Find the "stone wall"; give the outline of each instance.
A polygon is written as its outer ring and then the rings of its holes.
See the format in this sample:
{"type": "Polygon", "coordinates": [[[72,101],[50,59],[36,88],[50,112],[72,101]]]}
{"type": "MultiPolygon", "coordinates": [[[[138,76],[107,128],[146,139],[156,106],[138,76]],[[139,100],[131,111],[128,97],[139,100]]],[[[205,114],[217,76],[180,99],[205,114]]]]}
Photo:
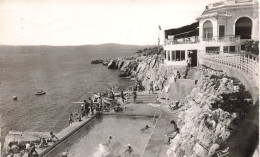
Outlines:
{"type": "Polygon", "coordinates": [[[161,98],[169,99],[170,102],[178,101],[178,102],[182,100],[191,92],[194,87],[196,83],[196,80],[188,79],[177,79],[167,85],[162,92],[163,93],[160,93],[158,97],[161,98]]]}

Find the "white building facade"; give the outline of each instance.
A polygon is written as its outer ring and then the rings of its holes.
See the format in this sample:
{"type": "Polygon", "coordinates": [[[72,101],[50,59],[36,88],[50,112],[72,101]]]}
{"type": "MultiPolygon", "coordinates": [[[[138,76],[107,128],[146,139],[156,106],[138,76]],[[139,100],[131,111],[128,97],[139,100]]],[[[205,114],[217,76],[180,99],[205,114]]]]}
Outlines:
{"type": "Polygon", "coordinates": [[[200,62],[200,55],[207,53],[224,54],[237,53],[241,53],[245,52],[245,42],[250,40],[259,41],[259,38],[258,1],[250,0],[227,0],[207,5],[202,15],[197,18],[195,23],[180,28],[174,29],[165,30],[164,55],[164,64],[169,65],[187,66],[187,58],[191,56],[191,66],[197,66],[200,62]]]}

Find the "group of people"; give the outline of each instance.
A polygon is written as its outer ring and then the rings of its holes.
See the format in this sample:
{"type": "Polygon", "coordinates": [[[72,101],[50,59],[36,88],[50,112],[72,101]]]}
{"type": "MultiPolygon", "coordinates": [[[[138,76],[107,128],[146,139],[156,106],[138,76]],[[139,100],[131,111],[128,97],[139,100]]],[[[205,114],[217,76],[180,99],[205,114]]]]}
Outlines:
{"type": "MultiPolygon", "coordinates": [[[[96,95],[91,98],[89,98],[82,103],[77,113],[73,115],[72,113],[70,114],[69,121],[69,125],[76,121],[81,121],[84,116],[89,117],[87,116],[92,115],[96,112],[97,113],[102,113],[103,111],[108,112],[112,109],[114,109],[116,113],[117,112],[122,111],[123,109],[118,102],[114,93],[112,89],[109,93],[105,93],[106,97],[109,98],[109,103],[104,101],[104,98],[100,92],[100,96],[96,95]]],[[[127,100],[123,91],[121,91],[120,96],[122,103],[125,104],[127,100]]]]}
{"type": "Polygon", "coordinates": [[[81,105],[78,111],[79,112],[74,115],[71,112],[69,119],[69,125],[70,125],[75,121],[82,121],[82,117],[86,116],[87,117],[91,114],[92,116],[95,112],[96,109],[96,112],[101,112],[103,109],[103,101],[101,97],[98,97],[96,100],[95,104],[94,101],[94,100],[90,98],[87,99],[89,100],[84,100],[84,101],[81,105]]]}
{"type": "Polygon", "coordinates": [[[7,157],[14,157],[15,154],[21,157],[37,157],[39,156],[37,150],[36,152],[36,147],[39,148],[43,148],[47,146],[48,146],[48,142],[55,142],[59,141],[59,138],[52,132],[50,132],[50,138],[40,137],[38,141],[32,142],[32,141],[27,143],[24,145],[18,144],[18,142],[11,142],[9,143],[5,153],[7,157]]]}

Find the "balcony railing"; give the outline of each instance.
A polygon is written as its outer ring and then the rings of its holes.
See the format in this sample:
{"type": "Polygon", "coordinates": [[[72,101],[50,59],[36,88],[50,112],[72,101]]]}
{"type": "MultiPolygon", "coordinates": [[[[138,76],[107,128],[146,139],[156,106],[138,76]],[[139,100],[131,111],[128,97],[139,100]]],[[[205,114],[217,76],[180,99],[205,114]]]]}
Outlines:
{"type": "Polygon", "coordinates": [[[227,42],[240,42],[240,36],[236,36],[232,35],[233,36],[229,35],[231,36],[218,37],[220,36],[214,36],[211,38],[197,37],[197,36],[189,38],[177,39],[166,39],[165,41],[165,45],[164,43],[165,47],[167,45],[184,44],[188,44],[205,43],[203,42],[210,43],[227,42]]]}
{"type": "Polygon", "coordinates": [[[165,40],[165,45],[169,45],[182,44],[192,44],[199,43],[199,41],[198,37],[195,37],[195,39],[188,38],[178,39],[173,40],[175,39],[171,39],[165,40]]]}
{"type": "Polygon", "coordinates": [[[259,59],[257,55],[244,53],[224,53],[226,54],[220,53],[206,53],[200,52],[200,57],[205,60],[228,66],[236,69],[239,70],[244,73],[250,77],[258,84],[259,72],[259,59]]]}
{"type": "Polygon", "coordinates": [[[251,0],[227,0],[223,1],[210,4],[206,6],[206,10],[211,9],[218,7],[220,7],[228,5],[232,5],[242,3],[252,3],[255,1],[251,0]]]}
{"type": "Polygon", "coordinates": [[[217,36],[213,36],[212,38],[203,38],[205,37],[201,38],[202,41],[210,43],[213,42],[240,42],[240,36],[228,35],[226,36],[221,37],[217,36]]]}

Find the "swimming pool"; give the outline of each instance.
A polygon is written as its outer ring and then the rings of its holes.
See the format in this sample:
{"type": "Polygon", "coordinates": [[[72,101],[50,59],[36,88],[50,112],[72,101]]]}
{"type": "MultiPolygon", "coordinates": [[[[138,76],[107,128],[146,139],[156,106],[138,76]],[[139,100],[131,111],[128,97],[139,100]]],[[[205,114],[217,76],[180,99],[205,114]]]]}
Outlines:
{"type": "Polygon", "coordinates": [[[122,157],[129,143],[134,150],[131,156],[140,157],[149,139],[153,126],[153,119],[146,117],[121,116],[108,115],[95,118],[92,122],[88,124],[81,129],[74,135],[69,138],[61,144],[56,148],[47,154],[47,156],[61,156],[62,152],[68,150],[68,157],[99,157],[103,156],[110,157],[122,157]],[[112,141],[108,147],[101,144],[105,143],[110,135],[113,137],[112,141]],[[149,131],[142,132],[140,129],[145,127],[146,124],[152,127],[147,130],[149,131]]]}

